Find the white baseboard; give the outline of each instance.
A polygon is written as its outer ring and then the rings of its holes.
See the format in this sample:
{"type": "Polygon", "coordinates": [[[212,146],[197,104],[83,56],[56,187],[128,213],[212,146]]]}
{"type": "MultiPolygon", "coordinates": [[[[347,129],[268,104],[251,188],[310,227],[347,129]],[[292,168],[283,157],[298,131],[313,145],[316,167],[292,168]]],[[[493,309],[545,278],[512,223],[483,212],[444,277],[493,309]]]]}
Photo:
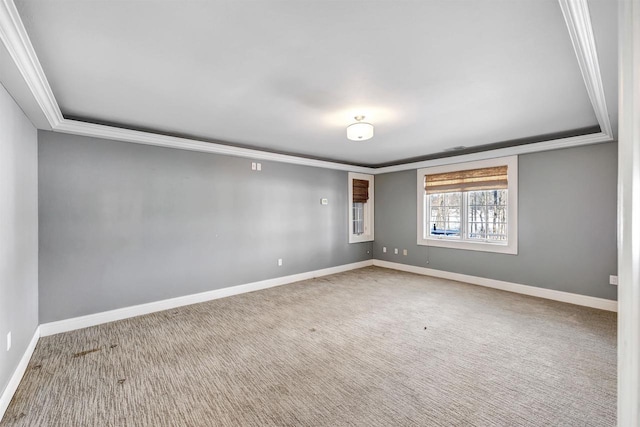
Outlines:
{"type": "Polygon", "coordinates": [[[37,327],[29,344],[2,394],[0,397],[0,419],[1,421],[19,385],[26,370],[40,336],[40,328],[37,327]]]}
{"type": "Polygon", "coordinates": [[[456,273],[380,260],[374,259],[372,265],[386,268],[452,280],[531,296],[600,309],[617,312],[617,301],[554,290],[509,282],[456,273]]]}
{"type": "Polygon", "coordinates": [[[373,259],[365,261],[297,274],[245,284],[189,295],[117,309],[43,324],[40,325],[40,336],[47,336],[133,317],[183,306],[273,287],[324,276],[361,268],[373,265],[373,259]]]}

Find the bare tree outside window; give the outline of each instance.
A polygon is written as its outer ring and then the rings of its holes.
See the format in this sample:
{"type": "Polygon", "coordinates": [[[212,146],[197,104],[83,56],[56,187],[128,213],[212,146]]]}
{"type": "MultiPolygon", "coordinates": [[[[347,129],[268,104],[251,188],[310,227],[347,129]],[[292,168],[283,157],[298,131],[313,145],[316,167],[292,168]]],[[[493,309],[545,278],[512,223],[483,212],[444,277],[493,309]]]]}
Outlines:
{"type": "Polygon", "coordinates": [[[467,193],[468,200],[467,207],[468,228],[466,238],[473,239],[492,241],[507,241],[507,190],[498,190],[472,191],[467,193]]]}
{"type": "Polygon", "coordinates": [[[433,237],[460,238],[462,230],[462,219],[461,212],[466,209],[466,224],[464,224],[464,238],[470,240],[493,242],[507,241],[507,189],[441,193],[425,195],[425,202],[428,202],[429,210],[428,224],[424,224],[429,230],[428,234],[433,237]]]}
{"type": "Polygon", "coordinates": [[[442,193],[432,194],[426,197],[430,198],[429,202],[431,211],[429,226],[429,232],[431,236],[439,236],[460,237],[461,216],[462,204],[462,192],[451,192],[449,193],[442,193]]]}

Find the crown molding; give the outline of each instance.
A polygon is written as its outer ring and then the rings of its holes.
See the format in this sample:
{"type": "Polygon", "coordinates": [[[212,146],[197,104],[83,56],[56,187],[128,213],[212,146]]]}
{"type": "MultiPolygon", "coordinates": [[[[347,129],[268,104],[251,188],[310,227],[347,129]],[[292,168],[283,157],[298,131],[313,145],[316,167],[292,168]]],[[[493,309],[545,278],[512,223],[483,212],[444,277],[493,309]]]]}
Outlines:
{"type": "Polygon", "coordinates": [[[403,164],[379,168],[375,169],[375,174],[379,174],[437,166],[503,157],[524,154],[554,150],[612,141],[613,137],[601,132],[586,135],[550,140],[537,143],[533,143],[491,150],[462,155],[403,164]]]}
{"type": "Polygon", "coordinates": [[[0,38],[5,45],[34,98],[54,131],[92,137],[171,148],[235,156],[270,161],[371,174],[378,174],[476,160],[558,149],[603,142],[613,141],[613,134],[606,104],[588,6],[586,0],[559,0],[592,106],[602,131],[595,134],[559,139],[463,155],[384,167],[366,167],[257,150],[157,134],[71,120],[64,118],[28,36],[13,0],[0,0],[0,38]]]}
{"type": "Polygon", "coordinates": [[[62,119],[60,123],[55,127],[54,131],[78,135],[121,141],[155,146],[225,155],[249,158],[259,160],[271,161],[338,170],[366,173],[372,173],[372,168],[288,155],[201,141],[146,132],[126,129],[66,119],[62,119]]]}
{"type": "Polygon", "coordinates": [[[56,100],[20,17],[13,0],[0,0],[0,38],[6,47],[33,96],[53,129],[63,120],[63,116],[56,100]]]}
{"type": "Polygon", "coordinates": [[[268,152],[182,138],[120,128],[66,119],[62,119],[54,130],[63,133],[170,148],[249,158],[260,160],[280,162],[308,166],[362,173],[374,175],[407,170],[501,157],[560,149],[612,141],[611,137],[601,132],[592,134],[558,139],[461,155],[377,168],[358,166],[268,152]]]}
{"type": "Polygon", "coordinates": [[[613,130],[610,122],[601,75],[597,52],[587,0],[559,0],[559,2],[585,84],[597,120],[602,132],[613,138],[613,130]]]}

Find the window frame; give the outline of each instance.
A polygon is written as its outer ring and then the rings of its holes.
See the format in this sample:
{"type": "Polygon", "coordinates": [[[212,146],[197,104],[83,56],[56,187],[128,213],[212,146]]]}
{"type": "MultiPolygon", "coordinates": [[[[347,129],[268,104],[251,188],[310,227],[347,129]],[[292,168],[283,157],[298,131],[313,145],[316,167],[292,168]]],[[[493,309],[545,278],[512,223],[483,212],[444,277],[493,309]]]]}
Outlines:
{"type": "Polygon", "coordinates": [[[518,155],[482,160],[449,164],[418,169],[417,174],[417,245],[430,246],[466,250],[481,251],[517,255],[518,249],[518,155]],[[476,241],[465,238],[468,226],[467,197],[467,192],[462,192],[461,209],[461,229],[460,238],[432,237],[429,232],[425,234],[425,214],[429,211],[428,200],[425,196],[424,183],[425,175],[500,166],[508,166],[507,177],[508,181],[507,206],[507,243],[497,242],[476,241]]]}
{"type": "Polygon", "coordinates": [[[374,241],[374,176],[367,174],[348,172],[348,229],[349,243],[356,243],[374,241]],[[367,180],[369,184],[368,190],[369,198],[365,204],[363,210],[364,218],[364,234],[358,235],[353,233],[353,179],[367,180]]]}

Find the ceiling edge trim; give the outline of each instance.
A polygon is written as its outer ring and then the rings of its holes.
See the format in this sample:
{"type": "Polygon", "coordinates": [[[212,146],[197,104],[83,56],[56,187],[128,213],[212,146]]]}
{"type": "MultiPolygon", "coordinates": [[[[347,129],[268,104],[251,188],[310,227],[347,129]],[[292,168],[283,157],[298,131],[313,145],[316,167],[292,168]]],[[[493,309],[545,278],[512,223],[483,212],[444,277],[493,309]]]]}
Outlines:
{"type": "Polygon", "coordinates": [[[294,156],[200,141],[71,120],[64,118],[26,31],[13,0],[0,0],[0,39],[4,43],[17,67],[54,131],[85,136],[186,150],[212,153],[331,169],[374,174],[386,173],[432,166],[558,149],[596,143],[612,141],[613,135],[606,105],[595,44],[588,7],[586,0],[559,0],[593,108],[602,132],[594,134],[546,141],[542,142],[457,156],[378,168],[357,166],[341,163],[294,156]]]}
{"type": "Polygon", "coordinates": [[[63,120],[63,116],[28,36],[13,0],[0,0],[0,38],[3,42],[35,99],[45,115],[50,125],[53,129],[63,120]]]}
{"type": "Polygon", "coordinates": [[[587,0],[559,0],[560,5],[574,49],[587,91],[598,122],[603,133],[613,137],[613,132],[607,107],[593,30],[587,0]]]}
{"type": "Polygon", "coordinates": [[[258,160],[275,161],[307,166],[371,174],[380,174],[457,163],[561,149],[613,141],[612,137],[602,132],[591,134],[545,141],[461,155],[377,168],[352,165],[288,155],[236,147],[188,139],[83,122],[68,119],[64,119],[55,131],[70,134],[162,147],[250,158],[258,160]]]}
{"type": "Polygon", "coordinates": [[[441,158],[384,167],[374,169],[374,174],[380,174],[415,169],[459,163],[502,157],[561,149],[613,141],[612,137],[602,132],[592,134],[558,139],[491,150],[451,157],[441,158]]]}
{"type": "Polygon", "coordinates": [[[351,171],[365,173],[372,173],[372,168],[288,155],[207,142],[158,134],[84,122],[67,119],[63,119],[59,125],[53,130],[57,132],[135,143],[170,148],[249,158],[259,160],[271,161],[338,170],[351,171]]]}

